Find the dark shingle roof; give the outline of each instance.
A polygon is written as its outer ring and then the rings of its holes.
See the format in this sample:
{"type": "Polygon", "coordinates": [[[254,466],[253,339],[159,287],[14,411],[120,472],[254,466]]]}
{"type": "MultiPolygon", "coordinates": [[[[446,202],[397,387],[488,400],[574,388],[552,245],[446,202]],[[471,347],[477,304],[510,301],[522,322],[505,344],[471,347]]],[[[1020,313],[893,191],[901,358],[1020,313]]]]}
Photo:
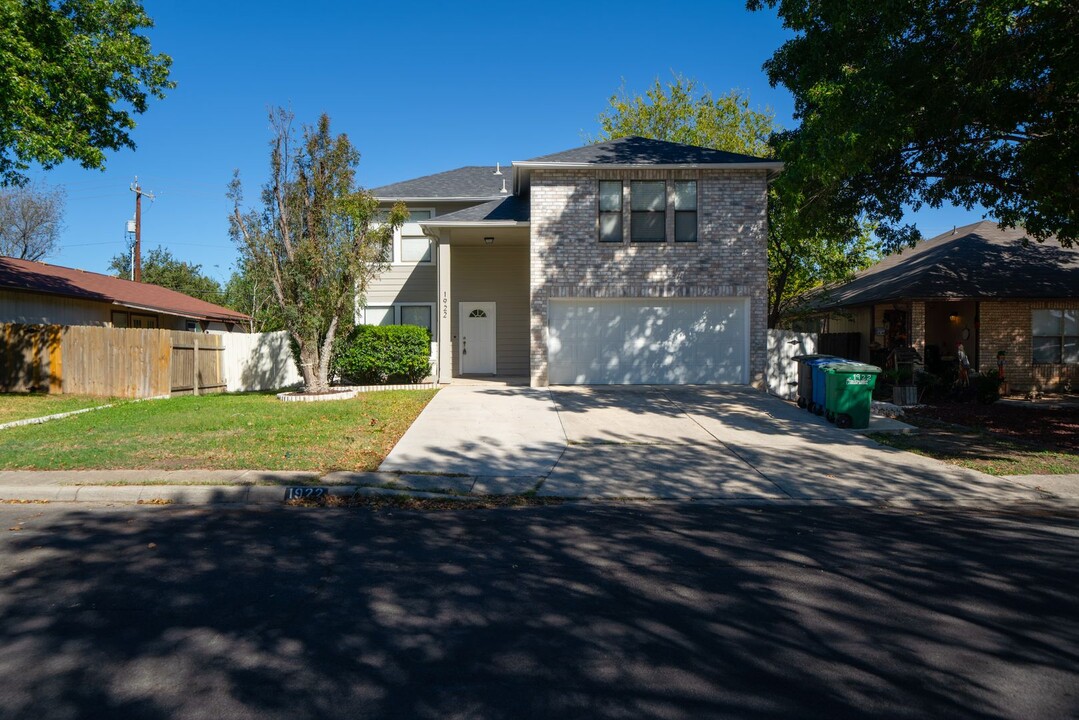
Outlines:
{"type": "Polygon", "coordinates": [[[437,216],[435,219],[424,224],[437,226],[444,223],[520,222],[528,222],[530,218],[530,204],[528,199],[512,195],[446,214],[437,216]]]}
{"type": "Polygon", "coordinates": [[[889,256],[875,265],[857,274],[852,281],[819,294],[812,304],[821,309],[860,305],[900,299],[972,298],[979,299],[1006,298],[1062,298],[1079,297],[1079,248],[1064,248],[1054,240],[1024,244],[1025,232],[1021,228],[1003,229],[991,221],[981,221],[935,237],[901,253],[889,256]]]}
{"type": "Polygon", "coordinates": [[[527,163],[619,164],[633,165],[656,164],[687,164],[776,163],[773,160],[689,145],[640,137],[626,137],[530,159],[527,163]]]}
{"type": "Polygon", "coordinates": [[[147,283],[139,283],[92,272],[7,257],[0,257],[0,288],[80,298],[157,311],[189,318],[234,323],[250,319],[245,314],[188,296],[182,293],[147,283]]]}
{"type": "Polygon", "coordinates": [[[499,196],[505,179],[509,187],[511,172],[510,166],[502,166],[502,175],[495,175],[496,166],[467,166],[444,172],[382,186],[368,190],[376,197],[391,200],[403,198],[493,198],[499,196]]]}

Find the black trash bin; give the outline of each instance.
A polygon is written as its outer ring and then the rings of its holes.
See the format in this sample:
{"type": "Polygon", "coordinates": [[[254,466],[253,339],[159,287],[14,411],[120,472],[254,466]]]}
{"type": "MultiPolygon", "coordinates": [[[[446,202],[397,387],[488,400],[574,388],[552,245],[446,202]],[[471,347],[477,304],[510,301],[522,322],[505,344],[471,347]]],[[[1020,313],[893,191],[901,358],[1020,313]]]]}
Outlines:
{"type": "MultiPolygon", "coordinates": [[[[841,361],[839,357],[827,354],[808,354],[795,356],[792,358],[798,362],[797,403],[800,408],[807,409],[814,403],[813,389],[812,366],[809,361],[818,360],[828,360],[841,361]]],[[[820,404],[824,405],[822,397],[820,404]]]]}

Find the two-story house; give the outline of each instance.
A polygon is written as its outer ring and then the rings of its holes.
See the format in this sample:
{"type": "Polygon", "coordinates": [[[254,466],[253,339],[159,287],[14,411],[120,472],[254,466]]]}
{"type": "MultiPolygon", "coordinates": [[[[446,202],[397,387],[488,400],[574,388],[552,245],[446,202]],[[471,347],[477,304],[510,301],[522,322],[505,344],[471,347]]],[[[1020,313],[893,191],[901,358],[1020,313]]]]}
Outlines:
{"type": "Polygon", "coordinates": [[[395,236],[392,267],[370,286],[365,306],[358,308],[357,322],[419,324],[432,330],[435,377],[443,384],[458,376],[485,375],[528,377],[533,386],[553,384],[756,384],[762,381],[765,361],[767,270],[767,185],[782,168],[781,162],[635,136],[504,165],[466,167],[372,189],[386,206],[400,200],[410,208],[410,219],[395,236]]]}

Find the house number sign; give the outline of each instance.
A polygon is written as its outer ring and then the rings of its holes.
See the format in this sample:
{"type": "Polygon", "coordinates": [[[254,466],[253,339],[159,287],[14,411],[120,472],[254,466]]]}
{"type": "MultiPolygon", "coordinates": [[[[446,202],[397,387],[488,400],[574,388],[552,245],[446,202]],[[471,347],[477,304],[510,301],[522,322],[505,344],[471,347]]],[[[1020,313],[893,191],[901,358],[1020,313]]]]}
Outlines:
{"type": "Polygon", "coordinates": [[[448,292],[444,290],[442,297],[442,319],[448,319],[448,292]]]}
{"type": "Polygon", "coordinates": [[[327,493],[327,489],[323,487],[310,487],[294,486],[286,488],[285,500],[304,499],[315,499],[324,497],[327,493]]]}

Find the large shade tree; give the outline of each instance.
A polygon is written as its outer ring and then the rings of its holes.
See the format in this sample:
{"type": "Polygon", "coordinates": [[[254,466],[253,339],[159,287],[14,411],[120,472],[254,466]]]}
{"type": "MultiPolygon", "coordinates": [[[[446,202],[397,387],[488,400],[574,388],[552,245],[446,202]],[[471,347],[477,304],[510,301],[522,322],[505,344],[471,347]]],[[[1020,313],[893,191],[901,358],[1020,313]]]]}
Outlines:
{"type": "Polygon", "coordinates": [[[136,125],[132,115],[145,112],[150,97],[160,97],[174,85],[169,79],[171,60],[167,55],[152,52],[149,40],[142,32],[154,25],[138,0],[0,0],[0,185],[23,184],[28,180],[25,172],[33,162],[47,169],[71,158],[87,168],[104,168],[106,151],[135,147],[130,133],[136,125]]]}
{"type": "MultiPolygon", "coordinates": [[[[749,97],[735,89],[718,97],[699,89],[695,80],[677,76],[665,86],[658,78],[644,94],[630,94],[623,88],[609,99],[607,109],[599,115],[600,133],[595,142],[633,135],[761,157],[775,156],[770,140],[778,130],[771,112],[752,109],[749,97]]],[[[819,212],[815,226],[801,211],[811,203],[797,187],[789,187],[782,175],[773,185],[769,194],[768,274],[769,280],[768,325],[772,327],[798,313],[798,301],[810,289],[847,279],[854,272],[867,266],[875,257],[875,244],[866,225],[856,215],[819,212]]]]}
{"type": "Polygon", "coordinates": [[[245,209],[238,176],[229,189],[234,208],[230,218],[232,233],[244,260],[256,277],[268,278],[282,323],[298,347],[299,363],[307,392],[318,393],[329,391],[329,369],[335,337],[353,324],[355,303],[363,303],[369,282],[386,268],[386,251],[395,231],[406,220],[407,209],[398,203],[385,217],[379,213],[377,198],[355,186],[355,168],[360,158],[346,134],[332,135],[329,116],[323,114],[315,126],[304,126],[298,139],[294,131],[292,114],[282,109],[271,112],[270,178],[262,190],[260,209],[245,209]]]}
{"type": "Polygon", "coordinates": [[[1054,234],[1067,245],[1079,236],[1079,15],[1074,0],[948,0],[900,1],[748,0],[749,9],[773,8],[794,35],[764,64],[772,84],[783,84],[794,96],[799,126],[778,136],[777,150],[787,165],[787,182],[816,207],[843,214],[862,214],[879,225],[877,232],[891,251],[919,238],[916,227],[902,223],[906,209],[950,203],[970,208],[981,205],[1006,226],[1022,225],[1037,240],[1054,234]]]}
{"type": "Polygon", "coordinates": [[[0,189],[0,255],[35,261],[42,259],[56,250],[62,226],[65,196],[63,188],[51,188],[40,185],[28,185],[23,187],[0,189]]]}

